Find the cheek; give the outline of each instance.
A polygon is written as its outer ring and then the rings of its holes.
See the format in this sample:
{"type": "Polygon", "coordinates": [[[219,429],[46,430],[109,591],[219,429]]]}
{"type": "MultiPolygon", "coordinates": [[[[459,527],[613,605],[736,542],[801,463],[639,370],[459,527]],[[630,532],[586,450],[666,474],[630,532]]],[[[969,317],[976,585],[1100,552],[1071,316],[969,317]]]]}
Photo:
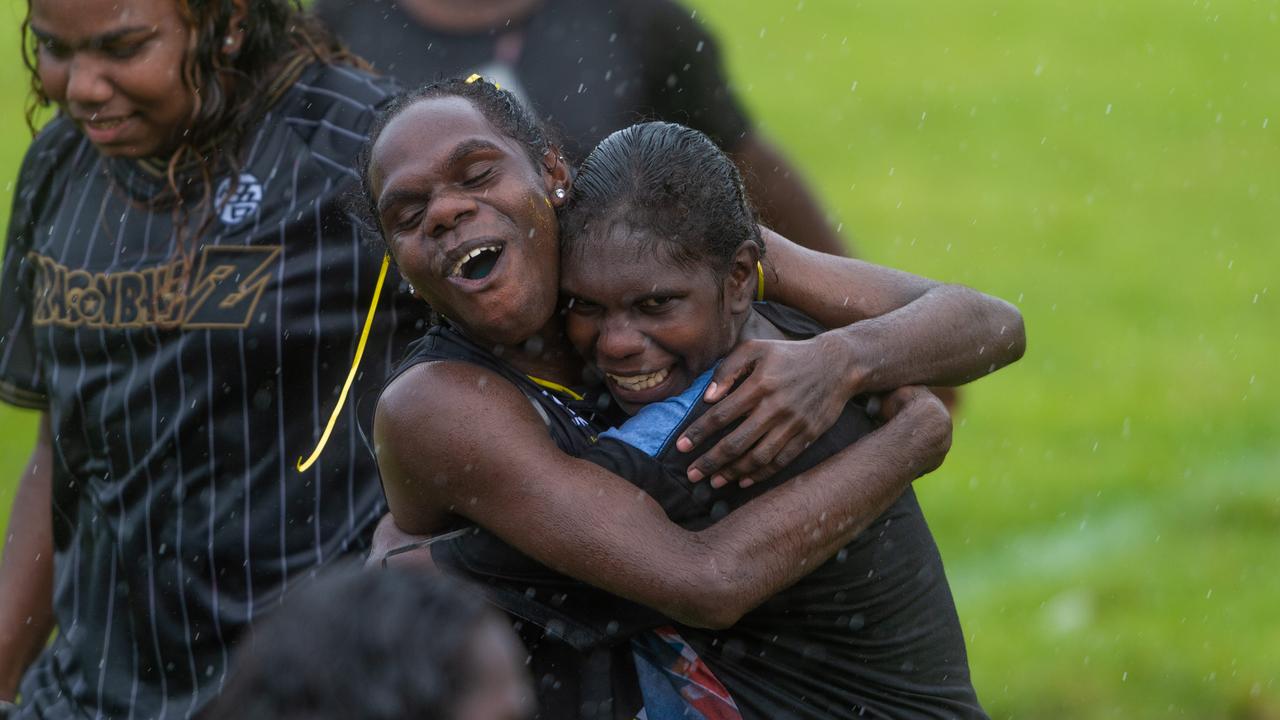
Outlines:
{"type": "Polygon", "coordinates": [[[46,96],[55,103],[61,103],[65,101],[66,87],[68,76],[67,62],[38,57],[36,75],[46,96]]]}
{"type": "Polygon", "coordinates": [[[591,348],[595,343],[598,334],[595,322],[591,319],[572,312],[567,312],[565,322],[565,332],[571,344],[579,355],[585,357],[589,356],[591,348]]]}

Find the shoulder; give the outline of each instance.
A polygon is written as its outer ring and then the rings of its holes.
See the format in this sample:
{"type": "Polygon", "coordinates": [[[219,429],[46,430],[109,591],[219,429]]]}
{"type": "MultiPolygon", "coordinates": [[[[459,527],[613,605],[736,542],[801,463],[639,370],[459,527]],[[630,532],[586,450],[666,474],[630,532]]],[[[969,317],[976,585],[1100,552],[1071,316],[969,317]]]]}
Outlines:
{"type": "Polygon", "coordinates": [[[363,144],[377,114],[399,91],[392,80],[351,66],[335,63],[314,63],[303,70],[297,80],[287,89],[274,110],[281,122],[313,153],[336,161],[351,173],[350,166],[363,144]]]}
{"type": "Polygon", "coordinates": [[[79,153],[92,153],[96,152],[72,121],[60,113],[43,126],[35,135],[25,154],[19,176],[19,183],[37,181],[62,169],[79,153]]]}
{"type": "Polygon", "coordinates": [[[73,180],[81,175],[76,161],[80,156],[96,158],[96,152],[72,122],[64,116],[58,115],[39,130],[25,153],[15,187],[13,223],[20,223],[25,218],[37,218],[46,201],[62,194],[53,187],[60,182],[73,180]]]}
{"type": "Polygon", "coordinates": [[[451,433],[462,429],[506,424],[525,416],[534,422],[533,427],[545,435],[545,430],[524,394],[509,381],[493,370],[463,360],[433,359],[419,362],[404,369],[386,386],[379,399],[376,413],[375,433],[388,438],[403,436],[407,441],[437,431],[451,433]]]}
{"type": "Polygon", "coordinates": [[[754,310],[791,339],[808,339],[828,330],[811,317],[791,307],[774,302],[758,301],[752,304],[754,310]]]}

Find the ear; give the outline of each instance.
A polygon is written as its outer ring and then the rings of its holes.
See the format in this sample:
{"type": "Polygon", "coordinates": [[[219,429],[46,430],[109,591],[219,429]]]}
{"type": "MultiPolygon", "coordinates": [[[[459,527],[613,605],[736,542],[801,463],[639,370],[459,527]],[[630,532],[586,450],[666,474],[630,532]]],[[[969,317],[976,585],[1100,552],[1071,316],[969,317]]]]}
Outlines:
{"type": "Polygon", "coordinates": [[[564,206],[567,202],[572,183],[572,171],[557,145],[551,145],[544,154],[541,165],[543,179],[549,202],[557,209],[564,206]]]}
{"type": "Polygon", "coordinates": [[[227,26],[222,48],[222,53],[230,57],[235,57],[240,51],[244,43],[249,13],[248,4],[250,0],[232,0],[232,13],[227,26]]]}
{"type": "Polygon", "coordinates": [[[724,297],[730,311],[735,314],[745,313],[750,309],[756,294],[758,278],[758,266],[761,256],[758,246],[749,240],[739,246],[731,262],[729,272],[724,281],[724,297]]]}

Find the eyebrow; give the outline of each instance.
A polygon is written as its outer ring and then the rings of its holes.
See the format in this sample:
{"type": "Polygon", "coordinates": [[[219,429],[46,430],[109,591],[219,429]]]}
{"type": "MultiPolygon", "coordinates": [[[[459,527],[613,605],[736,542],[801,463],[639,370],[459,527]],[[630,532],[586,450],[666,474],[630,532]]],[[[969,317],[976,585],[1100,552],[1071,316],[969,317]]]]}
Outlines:
{"type": "MultiPolygon", "coordinates": [[[[98,48],[110,45],[130,35],[141,33],[149,33],[154,32],[155,28],[148,26],[130,26],[92,37],[78,44],[79,47],[98,48]]],[[[53,42],[72,47],[77,46],[53,34],[32,25],[31,30],[34,36],[42,42],[53,42]]]]}
{"type": "MultiPolygon", "coordinates": [[[[490,141],[476,138],[463,141],[452,150],[443,162],[443,167],[448,167],[458,164],[471,155],[480,152],[496,152],[500,153],[504,150],[498,145],[490,141]]],[[[421,193],[412,189],[395,189],[385,193],[378,198],[377,210],[380,215],[398,203],[407,199],[420,197],[421,193]]]]}
{"type": "Polygon", "coordinates": [[[502,152],[502,148],[496,144],[490,141],[476,138],[464,141],[457,146],[447,157],[444,163],[446,167],[454,165],[467,158],[468,156],[478,152],[502,152]]]}

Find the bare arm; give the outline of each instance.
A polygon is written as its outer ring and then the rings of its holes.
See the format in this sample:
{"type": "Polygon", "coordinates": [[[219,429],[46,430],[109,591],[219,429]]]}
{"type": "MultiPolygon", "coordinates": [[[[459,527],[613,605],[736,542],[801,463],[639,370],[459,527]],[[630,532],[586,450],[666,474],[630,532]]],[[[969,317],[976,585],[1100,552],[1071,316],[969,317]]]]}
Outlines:
{"type": "Polygon", "coordinates": [[[845,255],[851,253],[848,244],[830,224],[821,206],[810,187],[782,152],[758,131],[751,131],[735,147],[731,155],[741,172],[753,204],[759,209],[764,224],[814,250],[835,255],[845,255]]]}
{"type": "Polygon", "coordinates": [[[766,297],[807,313],[822,324],[835,329],[810,339],[796,342],[759,340],[742,342],[718,368],[705,398],[716,405],[688,427],[677,446],[686,452],[741,417],[743,423],[690,465],[690,480],[710,477],[716,486],[735,480],[761,479],[784,467],[834,422],[847,400],[858,394],[882,391],[910,384],[953,385],[976,379],[1019,359],[1026,348],[1022,315],[1009,303],[962,286],[945,284],[853,259],[830,256],[801,247],[766,229],[766,297]],[[734,383],[745,377],[741,385],[729,393],[734,383]]]}
{"type": "Polygon", "coordinates": [[[12,701],[23,673],[42,648],[53,628],[52,595],[53,552],[51,507],[52,469],[51,432],[47,415],[42,415],[37,440],[27,467],[19,483],[12,510],[0,568],[0,700],[12,701]]]}
{"type": "Polygon", "coordinates": [[[781,487],[760,496],[705,531],[690,532],[672,523],[654,500],[630,484],[591,463],[565,455],[551,442],[542,421],[519,390],[487,370],[459,363],[427,363],[402,375],[382,396],[375,426],[376,448],[391,510],[402,529],[414,533],[433,532],[448,513],[467,517],[535,559],[570,576],[655,609],[678,621],[697,626],[726,627],[764,600],[803,577],[877,517],[916,476],[937,466],[949,446],[950,420],[936,399],[921,390],[900,403],[901,410],[881,429],[781,487]]]}
{"type": "Polygon", "coordinates": [[[963,286],[946,284],[854,259],[835,258],[805,249],[772,232],[766,231],[767,254],[766,287],[767,297],[805,312],[827,327],[838,328],[822,336],[836,357],[846,360],[847,374],[858,392],[875,392],[910,384],[955,385],[977,379],[1021,358],[1025,350],[1025,332],[1020,312],[1008,302],[963,286]]]}

